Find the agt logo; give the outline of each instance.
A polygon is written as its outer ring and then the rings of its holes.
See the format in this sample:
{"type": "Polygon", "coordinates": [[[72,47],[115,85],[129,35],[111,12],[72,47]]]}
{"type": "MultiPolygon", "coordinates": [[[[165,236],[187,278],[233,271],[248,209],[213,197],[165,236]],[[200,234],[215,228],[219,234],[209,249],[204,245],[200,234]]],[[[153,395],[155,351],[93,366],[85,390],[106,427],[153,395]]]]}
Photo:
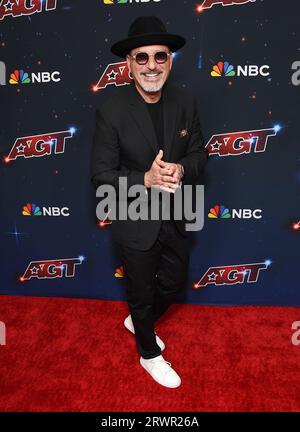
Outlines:
{"type": "Polygon", "coordinates": [[[31,15],[35,13],[39,13],[43,11],[48,11],[56,9],[57,0],[17,0],[19,1],[13,0],[14,1],[6,0],[0,0],[0,20],[4,19],[5,17],[10,15],[13,17],[26,16],[31,15]]]}
{"type": "Polygon", "coordinates": [[[69,209],[68,207],[61,207],[63,208],[55,207],[40,207],[33,203],[27,203],[24,207],[23,205],[22,215],[27,216],[70,216],[69,209]]]}
{"type": "Polygon", "coordinates": [[[72,137],[76,130],[73,126],[69,130],[49,133],[23,137],[17,138],[11,149],[9,155],[4,157],[4,163],[8,163],[15,159],[19,157],[26,158],[39,157],[48,156],[54,153],[55,154],[64,153],[66,140],[72,137]]]}
{"type": "Polygon", "coordinates": [[[162,1],[160,0],[103,0],[103,2],[105,5],[120,4],[138,4],[142,3],[157,2],[155,3],[162,1]]]}
{"type": "Polygon", "coordinates": [[[256,1],[257,0],[204,0],[201,4],[196,6],[196,11],[201,12],[206,9],[208,9],[217,4],[224,6],[237,5],[243,5],[251,2],[252,3],[256,1]]]}
{"type": "Polygon", "coordinates": [[[269,70],[270,66],[266,65],[259,66],[255,65],[243,65],[245,66],[238,65],[235,70],[233,66],[228,61],[222,62],[224,61],[220,61],[214,65],[211,72],[211,76],[216,77],[229,77],[238,76],[238,77],[242,76],[247,77],[264,76],[269,76],[270,74],[269,70]]]}
{"type": "MultiPolygon", "coordinates": [[[[12,74],[11,72],[8,83],[12,85],[16,85],[27,84],[31,83],[34,84],[38,84],[52,82],[57,82],[61,81],[60,75],[60,71],[47,72],[49,71],[40,72],[34,73],[36,72],[26,72],[22,69],[16,69],[12,74]]],[[[6,66],[4,62],[0,61],[0,85],[7,85],[6,70],[6,66]]]]}
{"type": "Polygon", "coordinates": [[[297,61],[293,62],[291,69],[296,72],[292,73],[291,81],[294,86],[299,86],[300,84],[300,61],[297,61]]]}
{"type": "Polygon", "coordinates": [[[29,280],[33,278],[44,279],[49,279],[67,277],[75,277],[75,267],[81,264],[86,259],[82,255],[77,258],[72,258],[51,260],[35,261],[31,261],[27,267],[23,275],[19,279],[20,282],[24,282],[29,280]]]}
{"type": "Polygon", "coordinates": [[[244,154],[265,152],[267,143],[269,138],[276,135],[281,128],[282,127],[276,124],[273,128],[267,129],[254,130],[228,133],[213,135],[206,145],[209,155],[219,155],[220,157],[229,156],[239,156],[244,154]]]}
{"type": "Polygon", "coordinates": [[[119,62],[113,63],[108,65],[99,80],[97,84],[92,87],[93,92],[106,88],[107,85],[114,85],[119,86],[126,85],[130,84],[132,80],[132,76],[130,72],[128,67],[127,62],[119,62]]]}
{"type": "Polygon", "coordinates": [[[231,212],[223,205],[215,205],[215,206],[211,208],[208,214],[208,218],[213,219],[253,219],[261,219],[262,217],[262,210],[260,209],[250,210],[252,209],[232,209],[231,212]]]}
{"type": "Polygon", "coordinates": [[[270,259],[262,263],[254,263],[237,265],[227,266],[210,267],[200,280],[192,285],[194,289],[198,289],[207,286],[208,284],[219,285],[231,285],[240,283],[253,283],[257,282],[259,275],[260,271],[267,268],[271,263],[270,259]]]}

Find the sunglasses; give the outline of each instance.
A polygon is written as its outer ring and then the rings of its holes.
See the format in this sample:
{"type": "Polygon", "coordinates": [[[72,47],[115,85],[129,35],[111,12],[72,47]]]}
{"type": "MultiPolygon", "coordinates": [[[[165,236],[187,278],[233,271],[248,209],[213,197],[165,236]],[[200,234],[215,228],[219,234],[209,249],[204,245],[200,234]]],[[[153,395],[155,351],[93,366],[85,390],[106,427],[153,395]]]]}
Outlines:
{"type": "Polygon", "coordinates": [[[127,54],[135,60],[137,64],[142,65],[148,64],[149,58],[153,56],[156,62],[156,63],[161,64],[165,63],[167,60],[169,55],[172,55],[172,52],[159,51],[154,54],[149,55],[148,53],[144,52],[139,52],[134,55],[127,54]]]}

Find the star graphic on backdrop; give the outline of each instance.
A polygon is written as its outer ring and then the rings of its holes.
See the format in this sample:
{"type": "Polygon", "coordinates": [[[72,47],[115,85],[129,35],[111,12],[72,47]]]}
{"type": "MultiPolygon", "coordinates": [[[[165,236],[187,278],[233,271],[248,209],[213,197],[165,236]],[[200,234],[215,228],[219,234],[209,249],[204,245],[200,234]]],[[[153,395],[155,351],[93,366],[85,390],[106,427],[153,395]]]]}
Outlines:
{"type": "Polygon", "coordinates": [[[215,280],[217,276],[217,274],[215,273],[213,273],[208,276],[208,277],[210,281],[215,281],[215,280]]]}
{"type": "Polygon", "coordinates": [[[18,153],[19,153],[23,152],[26,147],[25,145],[21,144],[20,145],[16,147],[18,151],[18,153]]]}
{"type": "Polygon", "coordinates": [[[4,4],[5,10],[5,12],[9,10],[12,10],[13,3],[12,3],[9,1],[5,6],[4,4]]]}
{"type": "Polygon", "coordinates": [[[211,146],[213,150],[219,150],[221,145],[220,143],[214,143],[216,144],[212,144],[212,146],[211,146]]]}
{"type": "Polygon", "coordinates": [[[109,79],[110,80],[114,80],[118,73],[118,72],[111,71],[108,75],[107,73],[107,75],[109,79]]]}
{"type": "Polygon", "coordinates": [[[112,71],[108,74],[106,74],[108,77],[108,81],[114,80],[118,74],[119,72],[112,71]]]}
{"type": "Polygon", "coordinates": [[[39,269],[39,267],[35,266],[30,269],[30,270],[32,274],[37,274],[37,273],[39,269]]]}

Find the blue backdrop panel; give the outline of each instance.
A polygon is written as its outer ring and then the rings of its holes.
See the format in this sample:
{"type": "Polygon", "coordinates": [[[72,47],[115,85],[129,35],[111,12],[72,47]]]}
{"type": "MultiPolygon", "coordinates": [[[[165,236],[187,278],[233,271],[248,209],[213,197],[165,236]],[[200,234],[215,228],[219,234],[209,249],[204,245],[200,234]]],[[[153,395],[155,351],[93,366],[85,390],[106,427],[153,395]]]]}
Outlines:
{"type": "Polygon", "coordinates": [[[95,109],[123,85],[127,85],[131,80],[124,63],[110,53],[110,45],[127,34],[130,23],[139,15],[159,15],[169,31],[186,36],[187,45],[175,55],[170,79],[196,95],[202,128],[210,158],[202,180],[205,187],[205,223],[202,230],[189,235],[191,253],[189,279],[180,301],[188,303],[229,305],[248,304],[277,305],[300,305],[300,279],[298,270],[300,221],[299,194],[300,168],[298,133],[300,69],[299,46],[299,1],[283,3],[278,0],[200,1],[185,0],[111,1],[107,0],[73,1],[58,0],[22,2],[1,0],[0,5],[0,80],[1,120],[0,139],[2,160],[1,169],[1,294],[78,297],[125,300],[125,287],[120,258],[111,236],[111,224],[99,225],[95,212],[97,201],[90,179],[90,156],[95,123],[95,109]]]}

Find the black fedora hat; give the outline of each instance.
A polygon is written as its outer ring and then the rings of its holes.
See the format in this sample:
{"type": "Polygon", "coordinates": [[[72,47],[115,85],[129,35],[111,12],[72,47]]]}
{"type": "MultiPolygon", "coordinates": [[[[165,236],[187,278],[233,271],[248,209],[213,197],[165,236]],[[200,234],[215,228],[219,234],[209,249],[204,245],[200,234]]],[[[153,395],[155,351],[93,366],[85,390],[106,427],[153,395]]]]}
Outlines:
{"type": "Polygon", "coordinates": [[[129,29],[127,38],[114,43],[111,47],[111,52],[119,57],[126,58],[126,56],[132,49],[140,46],[153,45],[167,45],[173,53],[185,45],[186,41],[184,37],[177,35],[168,33],[162,21],[157,16],[140,16],[133,21],[129,29]]]}

